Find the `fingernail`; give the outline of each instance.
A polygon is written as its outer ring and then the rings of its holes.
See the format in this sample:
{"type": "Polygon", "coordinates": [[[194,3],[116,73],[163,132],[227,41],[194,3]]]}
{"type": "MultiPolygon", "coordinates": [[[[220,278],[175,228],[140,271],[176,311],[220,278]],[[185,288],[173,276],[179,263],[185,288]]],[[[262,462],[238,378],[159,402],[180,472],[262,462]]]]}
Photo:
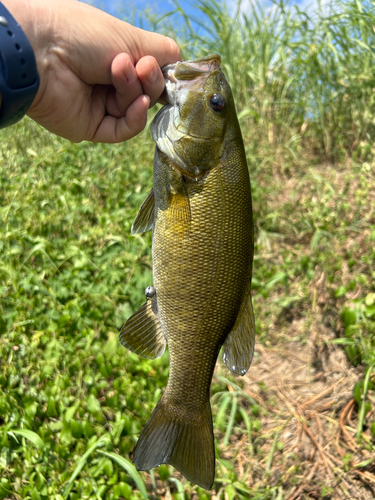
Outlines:
{"type": "Polygon", "coordinates": [[[149,72],[147,76],[147,79],[151,85],[155,84],[158,78],[158,69],[156,65],[154,65],[150,72],[149,72]]]}
{"type": "Polygon", "coordinates": [[[130,60],[129,60],[124,69],[124,75],[129,84],[130,83],[137,79],[137,75],[134,67],[130,60]]]}
{"type": "Polygon", "coordinates": [[[149,96],[145,95],[143,97],[143,102],[146,107],[147,105],[147,110],[150,106],[150,100],[149,96]]]}

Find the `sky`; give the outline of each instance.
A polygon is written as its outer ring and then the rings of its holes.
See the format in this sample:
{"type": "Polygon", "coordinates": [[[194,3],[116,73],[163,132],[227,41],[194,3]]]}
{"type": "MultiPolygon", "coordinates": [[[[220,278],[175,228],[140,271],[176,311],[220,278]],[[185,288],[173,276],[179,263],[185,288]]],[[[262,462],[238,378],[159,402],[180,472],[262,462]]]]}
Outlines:
{"type": "MultiPolygon", "coordinates": [[[[153,0],[81,0],[98,7],[114,16],[122,18],[132,11],[135,10],[141,13],[147,8],[161,15],[172,11],[176,8],[176,4],[171,0],[161,0],[157,1],[153,0]]],[[[318,0],[289,0],[288,3],[289,7],[296,5],[302,10],[314,8],[312,7],[317,4],[318,0]]],[[[198,12],[193,5],[194,0],[190,1],[182,0],[178,0],[180,4],[188,15],[194,16],[198,12]]],[[[272,0],[258,0],[260,5],[265,9],[273,7],[272,0]]],[[[235,10],[237,4],[237,0],[226,0],[229,8],[235,10]]],[[[243,9],[246,9],[246,4],[253,0],[242,0],[243,5],[243,9]]],[[[134,24],[138,24],[137,17],[134,24]]]]}
{"type": "MultiPolygon", "coordinates": [[[[123,17],[124,13],[129,12],[134,9],[137,10],[142,11],[147,8],[158,13],[163,14],[174,10],[175,8],[172,1],[166,0],[155,1],[155,0],[105,0],[80,0],[94,5],[99,8],[117,17],[123,17]]],[[[188,13],[195,10],[191,7],[192,3],[183,2],[179,2],[183,4],[188,13]]]]}

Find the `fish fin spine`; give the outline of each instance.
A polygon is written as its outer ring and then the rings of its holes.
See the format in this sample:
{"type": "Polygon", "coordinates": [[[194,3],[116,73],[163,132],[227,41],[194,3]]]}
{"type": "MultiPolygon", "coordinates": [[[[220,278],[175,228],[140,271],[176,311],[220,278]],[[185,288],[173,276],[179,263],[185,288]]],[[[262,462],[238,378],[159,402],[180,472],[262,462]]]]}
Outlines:
{"type": "Polygon", "coordinates": [[[169,463],[181,472],[189,481],[209,490],[213,484],[215,472],[215,454],[213,428],[211,410],[209,402],[202,410],[187,411],[165,403],[163,396],[143,429],[133,454],[133,462],[138,470],[148,470],[163,463],[169,463]]]}

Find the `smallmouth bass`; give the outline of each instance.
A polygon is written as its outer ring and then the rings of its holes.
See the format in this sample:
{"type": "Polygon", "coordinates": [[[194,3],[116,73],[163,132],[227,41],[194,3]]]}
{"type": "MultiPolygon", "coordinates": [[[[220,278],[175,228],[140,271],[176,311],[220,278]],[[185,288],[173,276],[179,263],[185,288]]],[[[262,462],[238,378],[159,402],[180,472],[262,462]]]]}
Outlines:
{"type": "Polygon", "coordinates": [[[223,362],[235,373],[243,375],[249,368],[253,355],[255,339],[255,327],[251,296],[251,280],[254,238],[250,183],[244,147],[231,89],[220,68],[221,58],[216,54],[199,59],[168,65],[162,69],[165,77],[167,104],[157,114],[151,125],[151,132],[156,145],[154,163],[153,189],[141,207],[132,226],[132,234],[153,229],[152,253],[154,286],[145,290],[149,299],[123,326],[120,332],[120,342],[135,353],[150,358],[161,356],[168,342],[170,358],[170,373],[167,387],[141,434],[133,454],[133,461],[138,470],[148,470],[163,463],[172,464],[190,481],[208,490],[212,487],[215,474],[215,454],[212,418],[209,398],[211,382],[216,361],[223,345],[223,362]]]}

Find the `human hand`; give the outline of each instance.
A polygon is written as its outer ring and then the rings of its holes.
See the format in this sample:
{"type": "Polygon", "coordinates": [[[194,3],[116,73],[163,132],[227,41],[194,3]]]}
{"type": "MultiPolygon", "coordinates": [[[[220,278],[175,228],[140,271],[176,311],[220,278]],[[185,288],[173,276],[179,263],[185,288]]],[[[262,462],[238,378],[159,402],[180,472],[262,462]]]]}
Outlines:
{"type": "Polygon", "coordinates": [[[27,114],[33,119],[50,131],[74,142],[85,140],[110,143],[128,140],[138,134],[146,125],[148,108],[156,103],[164,90],[164,80],[160,67],[182,59],[177,44],[170,38],[136,28],[93,7],[75,0],[1,0],[21,26],[33,47],[40,77],[40,87],[37,95],[27,114]]]}

